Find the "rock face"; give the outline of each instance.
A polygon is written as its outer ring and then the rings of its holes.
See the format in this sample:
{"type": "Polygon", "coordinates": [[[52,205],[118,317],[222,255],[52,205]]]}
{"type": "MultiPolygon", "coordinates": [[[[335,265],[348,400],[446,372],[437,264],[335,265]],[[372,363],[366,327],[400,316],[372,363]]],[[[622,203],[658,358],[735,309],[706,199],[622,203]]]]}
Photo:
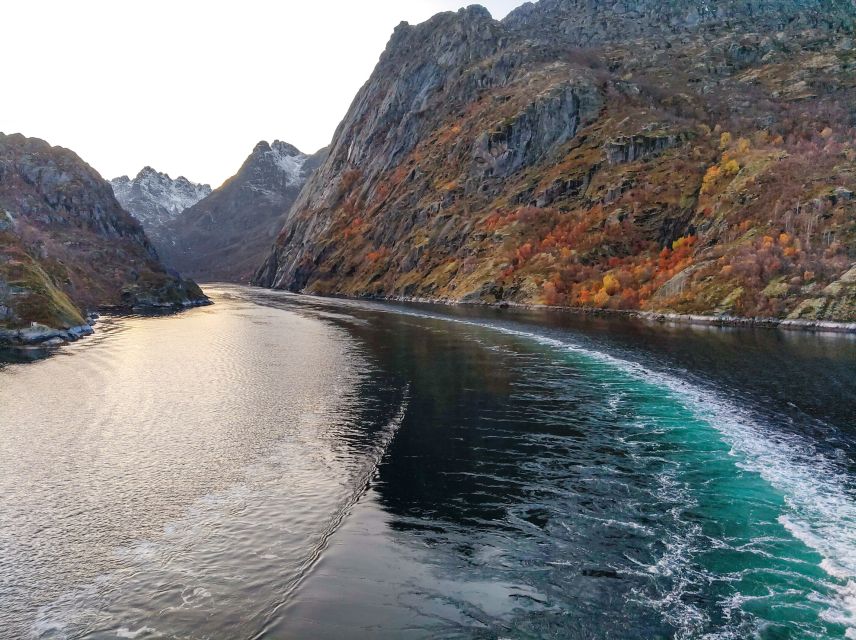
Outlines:
{"type": "Polygon", "coordinates": [[[834,30],[852,27],[854,11],[852,0],[717,0],[622,0],[618,2],[601,2],[597,0],[542,0],[536,3],[528,2],[510,13],[504,21],[507,27],[529,38],[554,42],[560,40],[579,46],[590,46],[610,42],[657,38],[668,40],[680,34],[691,34],[708,31],[771,33],[819,28],[834,30]]]}
{"type": "Polygon", "coordinates": [[[165,225],[162,232],[163,240],[158,247],[166,263],[200,279],[242,282],[248,282],[256,268],[270,249],[288,211],[308,178],[326,156],[326,149],[308,156],[286,142],[274,141],[271,145],[264,141],[257,144],[238,172],[220,187],[165,225]]]}
{"type": "Polygon", "coordinates": [[[543,0],[520,7],[500,23],[479,6],[439,15],[418,26],[400,25],[334,136],[328,157],[298,196],[271,253],[254,276],[256,284],[309,292],[495,302],[501,300],[569,306],[772,317],[817,315],[822,319],[850,319],[849,285],[838,284],[856,261],[856,200],[847,196],[856,190],[856,52],[852,46],[856,6],[851,0],[621,0],[543,0]]]}
{"type": "MultiPolygon", "coordinates": [[[[139,223],[119,206],[109,183],[71,151],[20,134],[0,135],[0,310],[0,339],[8,340],[18,330],[35,323],[54,329],[65,330],[84,325],[86,311],[101,307],[119,307],[144,311],[153,308],[178,308],[207,301],[197,285],[165,269],[139,223]]],[[[51,331],[37,331],[32,335],[47,335],[51,331]]]]}
{"type": "Polygon", "coordinates": [[[120,204],[140,222],[157,248],[165,241],[162,235],[163,228],[185,210],[211,193],[211,187],[206,184],[197,184],[181,176],[174,180],[169,175],[159,172],[148,166],[140,171],[133,180],[124,175],[110,181],[115,195],[120,204]]]}

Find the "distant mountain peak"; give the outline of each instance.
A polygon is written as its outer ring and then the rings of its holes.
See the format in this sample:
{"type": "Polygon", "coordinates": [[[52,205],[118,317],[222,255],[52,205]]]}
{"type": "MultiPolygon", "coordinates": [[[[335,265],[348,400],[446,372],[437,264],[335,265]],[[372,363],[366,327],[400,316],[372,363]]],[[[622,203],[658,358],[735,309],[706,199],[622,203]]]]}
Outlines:
{"type": "Polygon", "coordinates": [[[248,184],[256,186],[270,187],[283,182],[276,174],[284,174],[284,179],[283,187],[298,186],[303,184],[307,178],[304,166],[309,156],[291,144],[280,140],[275,140],[271,143],[261,141],[255,145],[252,153],[245,163],[245,168],[255,176],[248,179],[248,184]]]}
{"type": "Polygon", "coordinates": [[[279,140],[263,141],[257,143],[236,174],[209,195],[169,223],[163,230],[164,241],[158,247],[166,261],[180,270],[194,273],[206,279],[247,282],[271,246],[286,214],[308,178],[326,156],[326,148],[308,156],[290,143],[279,140]]]}
{"type": "Polygon", "coordinates": [[[211,185],[194,183],[183,176],[173,179],[167,174],[146,165],[133,180],[124,175],[110,181],[117,199],[127,211],[140,221],[150,234],[157,236],[158,229],[164,224],[177,216],[183,211],[211,193],[211,185]]]}
{"type": "Polygon", "coordinates": [[[284,155],[295,156],[306,156],[301,151],[294,146],[286,142],[278,140],[274,140],[274,142],[270,145],[272,150],[284,155]]]}

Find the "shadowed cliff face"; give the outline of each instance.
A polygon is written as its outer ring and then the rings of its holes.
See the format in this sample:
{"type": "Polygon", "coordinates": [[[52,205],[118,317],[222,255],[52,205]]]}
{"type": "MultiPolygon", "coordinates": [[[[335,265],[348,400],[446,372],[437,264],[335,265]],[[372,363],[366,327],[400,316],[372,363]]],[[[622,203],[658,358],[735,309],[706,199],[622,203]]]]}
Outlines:
{"type": "Polygon", "coordinates": [[[197,278],[246,283],[272,246],[287,213],[308,178],[326,156],[326,149],[309,156],[287,143],[275,140],[271,145],[263,141],[258,144],[237,173],[220,187],[164,225],[159,236],[158,249],[166,263],[197,278]]]}
{"type": "Polygon", "coordinates": [[[851,270],[856,263],[856,108],[856,52],[853,41],[855,6],[850,0],[731,2],[720,3],[631,1],[614,3],[546,0],[520,8],[498,23],[480,6],[441,14],[420,25],[397,28],[368,83],[359,92],[333,140],[330,155],[300,195],[255,282],[270,287],[365,296],[397,296],[492,302],[501,300],[586,307],[844,320],[856,317],[856,293],[851,270]]]}
{"type": "Polygon", "coordinates": [[[64,328],[82,324],[84,310],[105,306],[141,307],[180,306],[193,300],[203,300],[204,296],[195,284],[165,270],[138,222],[122,209],[114,197],[111,186],[73,152],[33,138],[0,134],[0,329],[22,327],[34,321],[56,328],[64,328]]]}

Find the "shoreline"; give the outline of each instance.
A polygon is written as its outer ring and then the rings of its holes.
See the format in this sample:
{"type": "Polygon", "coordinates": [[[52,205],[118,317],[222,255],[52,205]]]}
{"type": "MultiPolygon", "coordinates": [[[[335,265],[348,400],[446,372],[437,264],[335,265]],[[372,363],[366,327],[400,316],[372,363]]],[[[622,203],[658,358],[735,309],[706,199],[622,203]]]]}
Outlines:
{"type": "Polygon", "coordinates": [[[94,326],[101,313],[113,315],[123,315],[156,316],[176,314],[191,309],[215,304],[208,298],[183,301],[178,307],[174,304],[136,306],[132,307],[101,307],[98,312],[89,313],[86,317],[87,323],[65,329],[58,329],[34,322],[29,326],[16,329],[0,329],[0,348],[15,350],[41,350],[59,347],[94,334],[94,326]]]}
{"type": "MultiPolygon", "coordinates": [[[[755,318],[729,315],[715,316],[646,311],[602,309],[555,306],[504,301],[496,303],[400,296],[362,296],[305,294],[321,297],[361,300],[368,300],[453,306],[487,307],[501,309],[545,310],[577,315],[608,318],[613,317],[621,317],[639,320],[649,323],[681,325],[711,326],[721,328],[772,329],[813,333],[828,333],[844,335],[856,335],[856,321],[844,322],[817,320],[798,320],[760,317],[755,318]]],[[[262,287],[257,288],[283,292],[287,290],[262,287]]]]}
{"type": "Polygon", "coordinates": [[[70,342],[74,342],[82,338],[93,334],[97,316],[88,316],[86,324],[71,327],[67,329],[57,329],[33,322],[30,326],[18,329],[12,329],[0,330],[0,346],[8,348],[26,348],[30,347],[41,348],[57,347],[70,342]]]}

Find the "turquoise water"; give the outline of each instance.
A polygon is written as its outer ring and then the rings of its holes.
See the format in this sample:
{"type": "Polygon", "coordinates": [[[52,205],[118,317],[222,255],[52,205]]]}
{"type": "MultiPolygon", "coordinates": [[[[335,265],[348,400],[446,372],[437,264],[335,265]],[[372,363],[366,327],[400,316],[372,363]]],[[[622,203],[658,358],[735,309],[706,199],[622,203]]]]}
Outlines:
{"type": "Polygon", "coordinates": [[[719,398],[673,379],[618,360],[550,341],[590,381],[598,385],[612,407],[624,434],[618,436],[634,461],[659,476],[658,503],[673,504],[668,510],[671,527],[661,559],[639,570],[669,578],[669,588],[637,595],[658,609],[677,629],[676,637],[731,637],[735,638],[844,637],[853,623],[854,568],[851,555],[856,541],[853,495],[821,458],[801,459],[798,452],[807,445],[792,438],[779,441],[719,398]],[[694,593],[716,598],[718,611],[712,613],[692,604],[694,593]]]}

